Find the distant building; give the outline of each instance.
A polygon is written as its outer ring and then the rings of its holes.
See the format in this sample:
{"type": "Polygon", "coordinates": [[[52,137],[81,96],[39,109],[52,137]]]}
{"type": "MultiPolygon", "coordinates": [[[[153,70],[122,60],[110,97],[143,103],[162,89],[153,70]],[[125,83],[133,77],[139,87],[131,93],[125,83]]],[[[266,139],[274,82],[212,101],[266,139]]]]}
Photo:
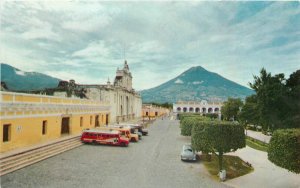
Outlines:
{"type": "Polygon", "coordinates": [[[178,101],[178,102],[173,104],[173,112],[180,113],[197,113],[201,114],[212,113],[220,114],[221,112],[222,103],[220,102],[209,102],[205,100],[200,100],[202,101],[178,101]]]}
{"type": "Polygon", "coordinates": [[[143,119],[154,119],[161,116],[166,115],[168,115],[170,112],[171,111],[167,108],[157,106],[150,104],[143,104],[142,107],[142,115],[143,119]]]}

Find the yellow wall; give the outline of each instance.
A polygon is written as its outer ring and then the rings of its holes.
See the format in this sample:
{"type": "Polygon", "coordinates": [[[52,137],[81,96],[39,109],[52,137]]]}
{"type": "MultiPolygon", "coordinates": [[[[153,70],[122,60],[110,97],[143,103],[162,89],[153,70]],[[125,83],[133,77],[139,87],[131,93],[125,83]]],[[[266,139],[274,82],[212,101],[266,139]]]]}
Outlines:
{"type": "Polygon", "coordinates": [[[95,119],[96,115],[99,115],[99,126],[102,126],[106,124],[106,114],[109,115],[108,104],[103,104],[98,101],[93,101],[77,99],[71,99],[36,95],[20,94],[4,92],[1,92],[1,115],[0,126],[1,124],[0,133],[0,151],[1,153],[16,149],[27,147],[49,141],[54,140],[66,135],[78,135],[85,129],[95,127],[95,119]],[[62,120],[63,117],[70,117],[69,130],[69,134],[61,134],[62,120]],[[10,138],[8,142],[3,142],[3,126],[6,124],[10,124],[10,138]],[[42,134],[43,121],[47,121],[46,130],[46,134],[42,134]],[[30,104],[42,106],[43,108],[34,109],[30,104]],[[107,107],[106,110],[99,111],[98,106],[107,107]],[[26,103],[30,107],[21,107],[26,103]],[[82,116],[82,127],[80,124],[80,119],[82,116]],[[42,104],[49,104],[52,108],[47,106],[42,104]],[[53,108],[54,103],[54,107],[60,106],[62,108],[53,108]],[[89,121],[91,117],[93,121],[89,121]],[[9,107],[5,106],[9,104],[9,107]]]}
{"type": "Polygon", "coordinates": [[[169,110],[167,108],[163,108],[155,106],[149,105],[151,106],[143,106],[142,111],[142,117],[149,117],[153,118],[157,117],[162,116],[169,113],[169,110]],[[157,116],[156,114],[157,112],[157,116]]]}
{"type": "MultiPolygon", "coordinates": [[[[9,119],[1,120],[0,139],[1,140],[0,151],[3,152],[19,148],[52,140],[62,137],[61,133],[61,129],[62,117],[60,116],[52,116],[48,117],[41,117],[23,118],[9,119]],[[6,123],[11,125],[10,136],[10,140],[7,142],[3,142],[3,127],[6,123]],[[47,122],[46,129],[46,133],[44,136],[42,133],[42,126],[45,119],[47,122]]],[[[95,116],[99,114],[99,126],[105,126],[105,121],[106,113],[92,114],[83,114],[79,115],[63,116],[66,117],[70,117],[69,130],[69,135],[76,135],[81,133],[83,129],[91,128],[95,127],[95,116]],[[83,120],[82,126],[80,126],[80,116],[83,120]],[[92,121],[90,125],[90,117],[92,117],[92,121]],[[104,118],[100,118],[102,114],[104,118]]]]}

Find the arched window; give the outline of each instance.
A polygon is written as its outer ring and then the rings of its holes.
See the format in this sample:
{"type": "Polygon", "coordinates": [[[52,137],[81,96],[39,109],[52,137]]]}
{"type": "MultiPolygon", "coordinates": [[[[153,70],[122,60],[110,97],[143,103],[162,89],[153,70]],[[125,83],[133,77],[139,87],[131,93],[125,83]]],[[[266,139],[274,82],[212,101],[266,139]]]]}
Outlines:
{"type": "Polygon", "coordinates": [[[179,106],[177,109],[177,112],[181,112],[181,108],[179,106]]]}
{"type": "Polygon", "coordinates": [[[206,113],[206,108],[202,108],[202,113],[206,113]]]}
{"type": "Polygon", "coordinates": [[[193,112],[194,110],[193,106],[192,108],[191,106],[189,109],[189,112],[193,112]]]}
{"type": "Polygon", "coordinates": [[[187,108],[185,106],[183,109],[183,112],[187,112],[187,108]]]}
{"type": "Polygon", "coordinates": [[[219,108],[215,108],[214,112],[215,110],[215,113],[219,112],[219,108]]]}
{"type": "Polygon", "coordinates": [[[197,107],[195,110],[196,113],[199,113],[200,112],[200,108],[197,107]]]}
{"type": "Polygon", "coordinates": [[[208,113],[212,113],[213,111],[213,109],[212,108],[208,108],[208,113]]]}

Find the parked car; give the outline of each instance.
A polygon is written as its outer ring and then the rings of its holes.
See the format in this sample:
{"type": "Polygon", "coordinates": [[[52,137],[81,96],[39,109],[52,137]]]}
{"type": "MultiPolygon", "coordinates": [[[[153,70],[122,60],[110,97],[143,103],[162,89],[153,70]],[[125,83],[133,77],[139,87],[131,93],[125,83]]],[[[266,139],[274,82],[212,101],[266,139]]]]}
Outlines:
{"type": "Polygon", "coordinates": [[[138,124],[123,123],[117,124],[120,126],[129,126],[134,128],[138,130],[138,132],[142,133],[143,137],[144,136],[148,135],[148,130],[144,128],[143,127],[142,125],[138,124]]]}
{"type": "Polygon", "coordinates": [[[183,145],[183,146],[181,154],[181,160],[184,161],[195,161],[197,160],[197,156],[194,150],[192,149],[191,144],[187,144],[183,145]]]}

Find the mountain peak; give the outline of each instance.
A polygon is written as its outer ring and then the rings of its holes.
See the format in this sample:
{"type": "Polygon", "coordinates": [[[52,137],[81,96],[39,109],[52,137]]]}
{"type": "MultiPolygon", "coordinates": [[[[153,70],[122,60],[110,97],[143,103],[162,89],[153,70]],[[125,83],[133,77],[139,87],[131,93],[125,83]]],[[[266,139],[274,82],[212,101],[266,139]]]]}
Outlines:
{"type": "Polygon", "coordinates": [[[223,77],[218,74],[209,71],[200,66],[194,66],[184,72],[178,76],[161,85],[141,92],[142,96],[143,102],[175,102],[181,100],[194,101],[207,100],[209,101],[214,100],[223,101],[230,97],[236,97],[244,98],[250,95],[254,92],[247,88],[227,79],[223,77]]]}
{"type": "Polygon", "coordinates": [[[189,72],[200,71],[208,71],[201,66],[195,66],[193,67],[192,67],[185,72],[189,72]]]}

